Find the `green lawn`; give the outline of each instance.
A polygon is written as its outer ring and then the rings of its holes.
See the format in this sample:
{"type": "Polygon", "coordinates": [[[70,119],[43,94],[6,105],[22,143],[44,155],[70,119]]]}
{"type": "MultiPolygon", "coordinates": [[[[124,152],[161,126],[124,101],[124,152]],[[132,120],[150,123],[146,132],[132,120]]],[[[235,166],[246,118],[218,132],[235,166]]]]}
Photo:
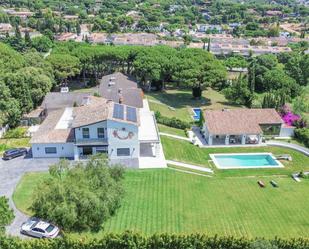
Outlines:
{"type": "Polygon", "coordinates": [[[193,115],[192,108],[196,107],[200,107],[204,109],[214,109],[231,108],[235,108],[235,106],[229,103],[221,93],[210,88],[207,90],[203,91],[202,98],[199,100],[195,100],[192,98],[192,94],[191,90],[167,90],[164,92],[154,92],[146,94],[146,96],[148,99],[151,110],[155,111],[159,111],[163,116],[172,117],[176,117],[185,121],[189,122],[193,121],[192,116],[193,115]]]}
{"type": "Polygon", "coordinates": [[[29,215],[32,215],[31,209],[30,211],[29,208],[35,195],[35,191],[41,182],[49,177],[49,173],[28,173],[23,176],[23,177],[21,181],[17,186],[13,195],[13,200],[16,206],[25,213],[29,215]]]}
{"type": "Polygon", "coordinates": [[[223,148],[201,148],[197,147],[186,141],[176,140],[172,138],[164,136],[161,136],[161,139],[166,159],[195,164],[207,167],[212,167],[215,171],[218,176],[233,176],[256,175],[279,175],[277,174],[289,175],[293,172],[296,172],[302,170],[309,170],[309,157],[302,154],[293,150],[277,147],[264,146],[260,147],[241,147],[233,148],[229,147],[223,148]],[[271,169],[251,169],[229,170],[219,170],[214,167],[212,163],[209,162],[210,159],[209,154],[216,153],[246,153],[246,152],[250,153],[257,152],[269,152],[275,155],[284,154],[290,154],[293,160],[292,162],[282,161],[285,167],[278,169],[273,168],[271,169]]]}
{"type": "MultiPolygon", "coordinates": [[[[201,233],[252,237],[261,236],[269,238],[277,235],[283,238],[305,236],[309,235],[309,200],[308,196],[309,180],[304,180],[300,183],[296,183],[289,177],[262,178],[267,183],[274,178],[281,186],[277,189],[271,187],[268,183],[265,189],[259,188],[256,182],[260,178],[250,177],[209,178],[174,171],[169,169],[161,170],[128,170],[124,182],[126,194],[121,207],[99,233],[75,235],[81,238],[87,235],[94,236],[98,238],[107,232],[122,232],[126,230],[137,231],[147,235],[154,233],[192,233],[197,232],[201,233]]],[[[18,208],[25,210],[33,198],[33,191],[38,188],[33,184],[38,178],[47,177],[44,173],[25,174],[14,195],[14,200],[18,208]]]]}
{"type": "Polygon", "coordinates": [[[175,135],[183,137],[187,137],[185,131],[185,130],[175,128],[163,125],[162,124],[158,124],[159,131],[162,132],[167,133],[173,135],[175,135]]]}
{"type": "Polygon", "coordinates": [[[19,147],[28,147],[31,145],[29,144],[30,138],[13,138],[11,139],[0,139],[0,155],[2,155],[4,151],[12,148],[19,147]]]}

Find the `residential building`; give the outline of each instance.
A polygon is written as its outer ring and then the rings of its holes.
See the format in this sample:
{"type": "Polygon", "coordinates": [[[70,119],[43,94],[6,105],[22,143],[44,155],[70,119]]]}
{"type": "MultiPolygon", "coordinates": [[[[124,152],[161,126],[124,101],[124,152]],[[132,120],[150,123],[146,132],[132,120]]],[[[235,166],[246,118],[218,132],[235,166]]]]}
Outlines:
{"type": "Polygon", "coordinates": [[[263,136],[282,137],[287,137],[292,136],[295,127],[287,127],[282,120],[280,116],[275,109],[224,109],[222,110],[207,110],[203,113],[205,121],[202,130],[204,136],[207,144],[210,146],[225,145],[236,145],[257,144],[261,144],[263,136]]]}
{"type": "Polygon", "coordinates": [[[291,48],[287,47],[269,46],[259,46],[243,45],[223,44],[215,43],[211,43],[210,50],[213,54],[217,55],[224,54],[224,55],[231,54],[240,54],[244,56],[250,56],[251,54],[255,55],[270,54],[275,54],[285,52],[292,52],[291,48]]]}
{"type": "Polygon", "coordinates": [[[0,23],[0,33],[2,33],[11,32],[13,29],[12,25],[8,23],[0,23]]]}
{"type": "Polygon", "coordinates": [[[222,29],[221,25],[204,24],[196,24],[197,30],[199,32],[205,32],[209,31],[211,32],[222,33],[222,29]]]}
{"type": "Polygon", "coordinates": [[[34,158],[60,157],[71,158],[75,160],[85,159],[87,156],[98,153],[106,153],[112,164],[120,163],[132,168],[153,166],[151,167],[166,167],[166,166],[159,135],[154,115],[149,109],[147,100],[143,100],[142,91],[137,87],[137,83],[120,73],[117,73],[103,77],[100,85],[97,89],[102,95],[102,97],[96,97],[89,93],[77,93],[65,92],[49,93],[45,98],[41,106],[45,111],[46,115],[45,119],[31,138],[32,154],[34,158]]]}

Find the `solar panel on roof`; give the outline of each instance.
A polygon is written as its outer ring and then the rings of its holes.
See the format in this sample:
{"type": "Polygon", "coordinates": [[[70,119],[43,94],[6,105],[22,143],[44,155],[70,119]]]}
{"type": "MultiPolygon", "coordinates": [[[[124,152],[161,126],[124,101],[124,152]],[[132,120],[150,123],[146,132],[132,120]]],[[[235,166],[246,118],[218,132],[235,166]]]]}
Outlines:
{"type": "Polygon", "coordinates": [[[126,109],[126,117],[127,121],[136,122],[137,122],[137,117],[136,108],[131,107],[127,106],[126,109]]]}
{"type": "Polygon", "coordinates": [[[124,106],[119,104],[114,104],[113,118],[124,120],[124,106]]]}

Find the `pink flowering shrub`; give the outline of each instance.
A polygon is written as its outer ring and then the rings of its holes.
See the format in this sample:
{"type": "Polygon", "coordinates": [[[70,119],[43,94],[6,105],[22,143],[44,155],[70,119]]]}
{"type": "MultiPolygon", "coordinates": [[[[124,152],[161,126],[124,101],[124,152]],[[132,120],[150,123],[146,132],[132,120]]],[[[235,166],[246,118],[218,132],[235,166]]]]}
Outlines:
{"type": "Polygon", "coordinates": [[[284,122],[286,124],[290,126],[292,126],[295,124],[293,123],[301,119],[301,117],[299,115],[295,114],[290,111],[290,112],[285,113],[287,114],[282,115],[282,119],[284,122]]]}

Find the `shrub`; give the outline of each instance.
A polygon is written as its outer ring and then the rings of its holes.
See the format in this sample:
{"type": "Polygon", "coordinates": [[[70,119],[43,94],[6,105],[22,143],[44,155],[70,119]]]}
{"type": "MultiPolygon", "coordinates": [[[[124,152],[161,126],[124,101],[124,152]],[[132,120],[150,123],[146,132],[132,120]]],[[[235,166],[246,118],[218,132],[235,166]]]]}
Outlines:
{"type": "Polygon", "coordinates": [[[295,138],[301,142],[307,147],[309,147],[309,129],[307,128],[298,128],[300,129],[295,129],[295,138]]]}
{"type": "MultiPolygon", "coordinates": [[[[9,223],[13,220],[14,216],[13,212],[9,207],[8,203],[8,199],[6,197],[2,196],[1,198],[0,196],[0,233],[3,232],[6,225],[11,224],[9,223]]],[[[0,247],[1,249],[1,245],[0,247]]]]}
{"type": "Polygon", "coordinates": [[[6,132],[4,136],[4,138],[8,139],[15,138],[22,138],[26,137],[26,134],[27,128],[23,127],[16,127],[18,128],[11,129],[6,132]]]}
{"type": "Polygon", "coordinates": [[[167,117],[161,115],[161,113],[157,111],[155,114],[157,122],[164,125],[175,128],[179,129],[183,129],[183,130],[191,128],[191,124],[188,122],[183,121],[174,117],[171,118],[167,117]]]}

